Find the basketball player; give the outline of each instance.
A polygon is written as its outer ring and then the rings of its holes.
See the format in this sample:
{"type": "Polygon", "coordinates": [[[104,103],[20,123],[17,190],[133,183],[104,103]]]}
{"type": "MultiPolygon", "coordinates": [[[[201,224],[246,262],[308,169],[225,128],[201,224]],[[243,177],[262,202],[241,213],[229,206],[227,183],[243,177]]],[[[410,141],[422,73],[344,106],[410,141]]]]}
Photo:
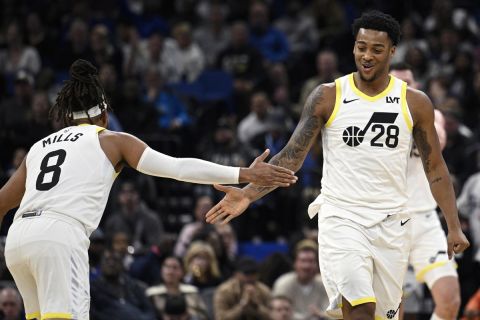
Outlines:
{"type": "MultiPolygon", "coordinates": [[[[331,317],[348,319],[397,319],[402,295],[402,285],[407,266],[410,243],[410,216],[405,207],[408,197],[406,186],[407,163],[411,148],[412,136],[418,148],[432,193],[444,213],[448,226],[448,255],[465,250],[469,244],[460,227],[453,189],[447,168],[442,157],[438,139],[434,126],[434,115],[432,103],[424,93],[407,87],[406,83],[389,75],[389,66],[400,36],[400,24],[390,16],[377,11],[370,11],[354,21],[353,28],[355,42],[353,50],[357,71],[327,84],[323,84],[314,89],[307,100],[298,125],[286,146],[270,162],[298,171],[321,130],[324,160],[321,195],[308,207],[310,216],[318,215],[319,237],[319,255],[321,272],[330,302],[327,312],[331,317]]],[[[207,213],[207,223],[227,222],[244,212],[250,203],[270,192],[275,188],[249,185],[243,189],[216,186],[227,195],[207,213]]]]}
{"type": "MultiPolygon", "coordinates": [[[[436,211],[437,204],[431,193],[428,182],[423,173],[421,160],[415,145],[409,157],[407,180],[409,199],[407,203],[407,210],[412,213],[411,219],[412,227],[412,245],[410,249],[409,262],[412,266],[417,280],[426,283],[432,294],[435,304],[435,309],[431,319],[456,319],[460,305],[460,291],[458,277],[454,261],[447,258],[447,240],[436,211]]],[[[390,74],[406,82],[408,86],[414,88],[418,87],[411,70],[408,65],[399,63],[390,66],[390,74]]],[[[444,127],[444,117],[440,111],[434,109],[435,115],[434,123],[442,150],[446,143],[446,133],[444,127]]]]}
{"type": "Polygon", "coordinates": [[[256,159],[250,168],[238,168],[222,166],[198,159],[174,158],[152,150],[144,142],[129,134],[113,132],[103,129],[108,125],[107,103],[94,66],[85,60],[76,60],[70,68],[71,79],[66,82],[58,96],[53,110],[70,126],[48,136],[34,144],[18,170],[0,191],[0,219],[10,209],[20,205],[8,233],[5,251],[6,262],[24,300],[27,319],[89,319],[88,251],[90,234],[99,224],[114,179],[126,164],[145,174],[203,184],[251,182],[261,185],[288,186],[296,180],[291,170],[263,163],[268,151],[256,159]]]}

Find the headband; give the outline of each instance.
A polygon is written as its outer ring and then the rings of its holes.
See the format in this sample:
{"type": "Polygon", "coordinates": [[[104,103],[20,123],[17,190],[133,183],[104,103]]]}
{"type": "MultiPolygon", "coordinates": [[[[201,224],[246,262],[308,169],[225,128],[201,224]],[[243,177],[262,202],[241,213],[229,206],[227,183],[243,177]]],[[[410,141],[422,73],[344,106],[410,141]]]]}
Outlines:
{"type": "Polygon", "coordinates": [[[91,118],[95,117],[101,114],[104,111],[99,107],[102,106],[103,106],[105,111],[106,107],[106,106],[104,102],[102,102],[102,103],[91,108],[85,111],[80,111],[72,112],[71,115],[73,120],[81,119],[90,117],[91,118]]]}

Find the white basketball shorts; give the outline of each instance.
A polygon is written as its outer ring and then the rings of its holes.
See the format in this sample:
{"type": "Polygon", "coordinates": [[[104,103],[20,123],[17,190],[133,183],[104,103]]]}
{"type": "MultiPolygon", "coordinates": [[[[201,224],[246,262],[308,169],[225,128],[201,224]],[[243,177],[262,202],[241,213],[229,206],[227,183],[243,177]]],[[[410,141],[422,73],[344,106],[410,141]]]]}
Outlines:
{"type": "Polygon", "coordinates": [[[42,215],[16,219],[10,227],[7,237],[5,251],[6,263],[23,298],[27,319],[42,319],[60,318],[84,320],[88,320],[90,300],[89,283],[88,248],[90,243],[85,230],[79,222],[70,218],[56,214],[42,213],[42,215]]]}
{"type": "Polygon", "coordinates": [[[366,227],[350,220],[334,216],[319,216],[319,259],[322,277],[329,299],[328,316],[335,318],[343,318],[341,309],[343,297],[353,306],[371,302],[376,303],[375,319],[398,319],[398,312],[402,297],[402,285],[407,266],[411,235],[411,225],[410,216],[406,214],[395,214],[370,227],[366,227]]]}
{"type": "Polygon", "coordinates": [[[412,244],[409,262],[413,267],[417,281],[421,282],[425,282],[430,289],[437,280],[443,277],[450,276],[458,277],[456,270],[456,265],[454,260],[449,260],[447,250],[448,249],[446,236],[442,228],[436,211],[430,211],[428,212],[412,214],[412,244]]]}

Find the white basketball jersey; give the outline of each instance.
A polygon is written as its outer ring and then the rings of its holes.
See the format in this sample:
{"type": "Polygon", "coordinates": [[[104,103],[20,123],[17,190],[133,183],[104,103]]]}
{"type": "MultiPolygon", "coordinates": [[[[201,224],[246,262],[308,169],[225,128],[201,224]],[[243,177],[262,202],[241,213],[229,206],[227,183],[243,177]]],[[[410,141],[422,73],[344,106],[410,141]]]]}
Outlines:
{"type": "Polygon", "coordinates": [[[409,158],[407,179],[408,193],[408,198],[407,207],[409,212],[414,213],[429,212],[436,209],[437,204],[431,192],[429,183],[426,177],[421,159],[417,149],[413,147],[409,158]]]}
{"type": "Polygon", "coordinates": [[[406,83],[392,76],[386,89],[376,96],[369,96],[361,92],[355,85],[352,73],[336,80],[336,99],[333,111],[322,132],[322,138],[324,161],[321,193],[309,208],[309,214],[312,218],[320,209],[320,215],[332,215],[344,217],[364,225],[372,225],[384,219],[386,215],[404,212],[407,199],[407,163],[412,141],[412,120],[406,100],[406,83]]]}
{"type": "Polygon", "coordinates": [[[106,205],[110,190],[116,176],[114,168],[101,147],[97,133],[105,129],[94,125],[81,125],[68,127],[50,135],[34,144],[28,153],[26,160],[27,175],[25,193],[14,219],[19,219],[24,212],[35,211],[51,212],[68,216],[81,222],[86,228],[89,234],[97,228],[106,205]]]}

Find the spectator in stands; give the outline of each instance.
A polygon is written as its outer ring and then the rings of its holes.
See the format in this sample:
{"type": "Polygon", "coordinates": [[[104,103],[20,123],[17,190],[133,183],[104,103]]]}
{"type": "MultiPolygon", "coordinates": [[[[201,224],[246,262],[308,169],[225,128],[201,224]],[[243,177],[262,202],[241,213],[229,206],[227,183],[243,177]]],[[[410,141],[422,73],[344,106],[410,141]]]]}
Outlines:
{"type": "Polygon", "coordinates": [[[480,264],[480,172],[469,177],[464,186],[463,187],[462,191],[457,200],[458,208],[461,215],[469,221],[471,232],[473,238],[472,247],[476,259],[480,264]]]}
{"type": "Polygon", "coordinates": [[[295,251],[294,271],[283,275],[274,283],[273,290],[273,295],[284,295],[291,299],[293,307],[294,320],[307,320],[314,319],[318,317],[325,317],[325,311],[329,302],[319,271],[318,260],[318,248],[317,243],[311,240],[303,240],[297,244],[295,251]]]}
{"type": "Polygon", "coordinates": [[[268,115],[272,112],[272,108],[271,103],[267,95],[263,92],[258,92],[252,95],[250,103],[250,113],[244,118],[240,122],[238,126],[238,130],[237,134],[240,142],[244,144],[248,147],[249,145],[256,136],[266,133],[268,129],[268,115]]]}
{"type": "Polygon", "coordinates": [[[272,26],[269,20],[269,13],[267,5],[261,2],[253,2],[250,8],[249,18],[250,36],[250,43],[260,51],[266,61],[270,63],[281,62],[286,61],[289,55],[289,46],[288,41],[284,33],[272,26]]]}
{"type": "Polygon", "coordinates": [[[222,279],[217,258],[211,245],[202,241],[196,241],[191,243],[184,257],[185,274],[184,279],[185,283],[193,285],[198,288],[201,292],[205,290],[216,286],[220,283],[222,279]]]}
{"type": "Polygon", "coordinates": [[[228,46],[230,34],[229,33],[228,27],[225,23],[225,7],[220,4],[221,3],[212,2],[208,8],[207,19],[200,27],[196,28],[194,35],[195,40],[199,45],[203,52],[208,53],[205,57],[207,67],[211,67],[215,64],[218,54],[228,46]]]}
{"type": "Polygon", "coordinates": [[[20,166],[22,162],[27,154],[27,150],[24,148],[17,148],[14,152],[10,167],[8,169],[6,173],[8,177],[11,177],[20,166]]]}
{"type": "Polygon", "coordinates": [[[163,226],[158,214],[147,207],[141,198],[135,186],[132,182],[126,181],[121,184],[120,190],[117,200],[120,206],[117,212],[113,213],[107,220],[105,227],[105,231],[110,239],[116,232],[122,231],[127,234],[131,240],[132,245],[135,251],[147,250],[152,245],[159,244],[163,233],[163,226]]]}
{"type": "Polygon", "coordinates": [[[0,110],[0,124],[2,129],[14,127],[27,121],[29,112],[31,108],[35,82],[32,74],[26,70],[20,70],[15,74],[14,81],[14,95],[12,98],[3,100],[0,110]]]}
{"type": "Polygon", "coordinates": [[[61,71],[68,70],[68,69],[72,62],[78,59],[84,59],[89,61],[93,61],[93,54],[89,44],[89,38],[90,36],[88,26],[84,20],[77,18],[71,22],[67,35],[67,40],[62,50],[59,50],[56,59],[56,68],[61,71]]]}
{"type": "Polygon", "coordinates": [[[202,320],[208,320],[208,316],[206,306],[200,297],[198,289],[193,285],[181,283],[184,273],[183,263],[181,259],[175,256],[168,256],[163,261],[161,269],[161,273],[162,283],[147,289],[146,294],[149,298],[154,306],[158,319],[160,319],[167,306],[169,297],[174,296],[181,296],[185,298],[188,314],[202,320]]]}
{"type": "Polygon", "coordinates": [[[122,64],[123,58],[121,53],[111,41],[109,31],[106,25],[101,24],[97,24],[92,28],[90,36],[90,46],[92,51],[93,57],[92,63],[100,67],[104,64],[109,64],[113,65],[115,70],[117,74],[122,75],[122,64]]]}
{"type": "MultiPolygon", "coordinates": [[[[154,104],[143,99],[141,91],[141,86],[137,80],[133,78],[128,78],[123,82],[119,100],[115,106],[115,111],[125,131],[130,132],[137,135],[154,134],[158,133],[159,126],[158,121],[159,116],[154,104]]],[[[141,179],[145,179],[143,174],[141,179]]]]}
{"type": "Polygon", "coordinates": [[[93,282],[101,273],[101,259],[103,255],[106,248],[106,239],[104,234],[102,230],[98,227],[90,236],[90,245],[88,250],[88,254],[90,282],[93,282]]]}
{"type": "Polygon", "coordinates": [[[195,202],[193,213],[195,221],[184,225],[179,234],[175,247],[174,251],[175,255],[179,256],[184,256],[190,244],[196,233],[198,233],[203,227],[207,225],[205,221],[205,214],[211,209],[213,205],[213,201],[211,197],[207,195],[205,195],[197,198],[195,202]]]}
{"type": "Polygon", "coordinates": [[[42,91],[37,91],[33,94],[31,110],[28,115],[27,129],[23,132],[29,135],[30,141],[27,146],[30,146],[37,141],[43,137],[47,136],[54,131],[49,118],[50,102],[47,93],[42,91]]]}
{"type": "Polygon", "coordinates": [[[404,62],[405,58],[406,52],[410,47],[418,47],[425,51],[429,49],[427,41],[423,38],[420,37],[422,29],[420,23],[421,25],[421,18],[416,14],[411,14],[410,16],[404,19],[401,23],[402,33],[402,37],[399,44],[397,45],[394,57],[393,57],[391,62],[392,64],[404,62]]]}
{"type": "Polygon", "coordinates": [[[162,320],[198,320],[202,318],[191,315],[187,308],[186,298],[182,295],[170,295],[166,297],[165,308],[163,312],[162,320]]]}
{"type": "Polygon", "coordinates": [[[475,17],[464,8],[459,7],[455,8],[451,0],[435,0],[431,7],[431,11],[424,21],[424,28],[426,32],[431,33],[439,32],[439,31],[446,26],[450,26],[460,33],[464,39],[473,38],[477,38],[480,33],[480,29],[476,20],[475,17]]]}
{"type": "Polygon", "coordinates": [[[293,315],[293,308],[291,299],[285,296],[278,295],[271,298],[270,304],[271,320],[294,320],[293,315]]]}
{"type": "Polygon", "coordinates": [[[258,265],[256,261],[251,258],[246,257],[241,259],[236,263],[237,270],[231,278],[220,285],[217,289],[214,296],[214,309],[216,320],[231,319],[260,320],[265,320],[270,319],[270,313],[269,304],[271,296],[269,288],[265,285],[257,280],[258,265]]]}
{"type": "Polygon", "coordinates": [[[286,35],[292,55],[293,55],[297,58],[303,57],[308,53],[315,51],[317,48],[319,32],[316,26],[310,10],[304,7],[301,1],[297,0],[289,1],[286,7],[286,14],[275,21],[275,26],[280,31],[286,35]]]}
{"type": "Polygon", "coordinates": [[[121,320],[130,320],[134,319],[141,320],[154,320],[156,319],[153,307],[145,294],[146,288],[139,282],[129,277],[124,271],[120,254],[110,250],[106,250],[102,258],[101,267],[101,275],[91,284],[91,318],[98,320],[108,320],[112,319],[121,320]]]}
{"type": "Polygon", "coordinates": [[[244,22],[238,21],[231,26],[230,43],[219,55],[217,61],[217,67],[222,69],[232,75],[236,81],[234,85],[236,90],[242,91],[251,90],[258,81],[258,77],[261,77],[262,65],[262,58],[259,51],[249,43],[249,37],[247,25],[244,22]]]}
{"type": "Polygon", "coordinates": [[[476,171],[477,159],[472,159],[467,156],[469,150],[475,143],[473,133],[463,122],[463,113],[458,99],[452,97],[448,97],[443,104],[437,105],[438,109],[443,112],[445,119],[445,129],[447,133],[447,143],[445,148],[443,151],[443,155],[450,172],[458,181],[458,188],[460,189],[468,177],[476,171]]]}
{"type": "MultiPolygon", "coordinates": [[[[349,31],[345,9],[340,2],[333,0],[313,0],[311,9],[316,23],[316,26],[319,31],[319,47],[334,47],[338,49],[342,48],[342,40],[347,32],[349,31]]],[[[348,43],[348,41],[343,41],[343,42],[348,43]]]]}
{"type": "Polygon", "coordinates": [[[427,80],[432,76],[432,70],[436,70],[438,68],[432,67],[433,63],[429,58],[427,52],[420,45],[415,45],[408,48],[405,54],[405,62],[410,65],[414,74],[416,81],[420,84],[420,88],[422,88],[427,84],[427,80]]]}
{"type": "Polygon", "coordinates": [[[327,49],[319,52],[316,57],[316,68],[317,74],[314,76],[306,80],[302,87],[300,96],[300,100],[296,109],[296,114],[299,115],[307,98],[309,93],[317,86],[323,83],[327,83],[333,81],[341,75],[338,69],[338,61],[336,53],[332,51],[327,49]]]}
{"type": "Polygon", "coordinates": [[[198,147],[198,151],[202,158],[220,164],[234,166],[244,166],[247,162],[247,155],[246,151],[236,138],[235,127],[228,118],[222,117],[217,122],[212,136],[205,137],[198,147]]]}
{"type": "Polygon", "coordinates": [[[52,67],[55,57],[55,52],[57,40],[56,38],[57,34],[54,30],[49,30],[45,25],[41,16],[38,12],[31,12],[26,16],[26,21],[27,43],[31,46],[37,50],[40,55],[41,61],[43,67],[52,67]]]}
{"type": "Polygon", "coordinates": [[[234,98],[236,110],[239,118],[243,118],[248,111],[245,107],[248,103],[248,98],[253,89],[260,83],[263,77],[263,59],[259,51],[249,43],[249,37],[247,25],[244,22],[238,21],[231,26],[230,44],[219,54],[216,65],[219,68],[231,74],[234,81],[234,98]]]}
{"type": "MultiPolygon", "coordinates": [[[[2,150],[0,157],[10,157],[14,150],[19,147],[30,148],[29,139],[24,131],[25,125],[28,121],[28,115],[31,109],[34,90],[34,80],[32,75],[24,70],[20,70],[16,75],[14,85],[14,96],[8,99],[4,99],[0,104],[0,135],[2,150]]],[[[6,163],[9,159],[2,159],[2,163],[6,163]]]]}
{"type": "Polygon", "coordinates": [[[107,98],[113,106],[117,106],[120,100],[120,95],[121,89],[119,81],[119,75],[113,64],[109,63],[103,63],[99,68],[99,75],[98,75],[100,83],[103,87],[107,98]]]}
{"type": "Polygon", "coordinates": [[[238,251],[238,243],[236,234],[234,230],[230,224],[216,224],[215,227],[216,232],[220,235],[221,240],[228,256],[229,260],[233,262],[237,259],[238,251]]]}
{"type": "Polygon", "coordinates": [[[194,237],[192,239],[192,243],[197,242],[205,242],[213,249],[219,270],[222,280],[230,277],[233,273],[234,269],[235,259],[231,259],[219,233],[216,231],[216,227],[212,225],[207,224],[195,233],[194,237]]]}
{"type": "Polygon", "coordinates": [[[174,26],[172,34],[173,34],[173,39],[168,39],[164,41],[165,51],[165,58],[166,62],[169,67],[166,74],[164,74],[167,83],[172,83],[184,81],[193,82],[198,77],[205,67],[205,56],[197,43],[192,40],[192,32],[190,24],[185,22],[181,22],[174,26]]]}
{"type": "MultiPolygon", "coordinates": [[[[149,50],[150,40],[142,40],[138,31],[135,26],[128,24],[119,26],[120,41],[119,45],[122,51],[123,61],[122,69],[124,77],[140,78],[147,69],[148,62],[147,61],[147,57],[160,59],[161,45],[157,47],[157,51],[153,51],[154,57],[149,55],[149,50]]],[[[149,38],[154,39],[158,34],[152,34],[149,38]]],[[[154,68],[153,62],[149,67],[154,68]]],[[[161,42],[162,37],[158,35],[159,39],[161,42]]]]}
{"type": "Polygon", "coordinates": [[[163,76],[157,70],[151,69],[146,72],[145,77],[145,94],[144,101],[153,105],[157,112],[158,116],[158,126],[163,129],[168,130],[177,130],[184,129],[190,125],[192,121],[187,111],[187,108],[179,98],[172,92],[166,89],[163,76]]]}
{"type": "Polygon", "coordinates": [[[20,24],[14,21],[8,24],[6,34],[6,48],[0,51],[0,74],[8,74],[14,76],[19,70],[25,70],[34,75],[38,74],[41,68],[41,61],[39,53],[35,48],[25,44],[24,41],[23,30],[20,24]]]}
{"type": "Polygon", "coordinates": [[[114,252],[119,254],[122,259],[124,270],[129,271],[130,267],[134,260],[133,253],[135,252],[128,234],[122,231],[117,231],[111,235],[111,248],[114,252]]]}
{"type": "Polygon", "coordinates": [[[24,313],[23,312],[23,305],[21,296],[17,289],[12,287],[5,287],[0,292],[0,310],[3,315],[2,320],[23,320],[24,313]]]}

